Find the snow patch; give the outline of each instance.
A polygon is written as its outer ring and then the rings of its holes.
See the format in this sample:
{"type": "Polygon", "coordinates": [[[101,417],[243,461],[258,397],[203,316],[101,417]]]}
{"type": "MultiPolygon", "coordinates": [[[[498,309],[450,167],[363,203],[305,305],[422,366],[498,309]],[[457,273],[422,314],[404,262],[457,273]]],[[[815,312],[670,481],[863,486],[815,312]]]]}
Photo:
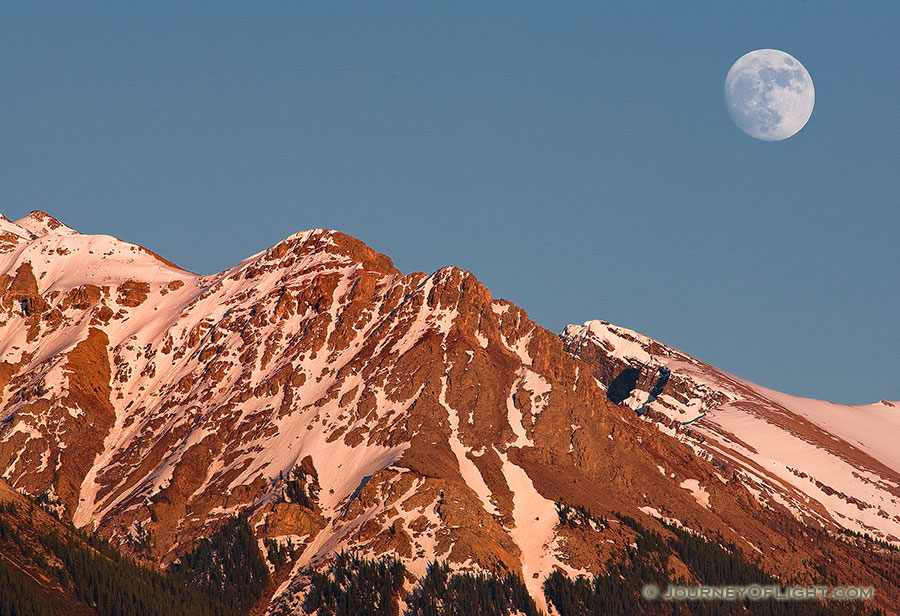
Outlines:
{"type": "Polygon", "coordinates": [[[543,581],[551,572],[557,561],[552,555],[552,547],[554,543],[554,532],[558,519],[555,503],[539,494],[525,470],[509,461],[505,453],[500,455],[503,463],[503,472],[513,496],[515,528],[509,533],[520,549],[524,580],[527,588],[540,607],[545,607],[542,588],[543,581]]]}
{"type": "Polygon", "coordinates": [[[699,504],[700,504],[709,510],[709,493],[700,484],[698,480],[694,479],[686,479],[678,485],[682,488],[690,491],[699,504]]]}

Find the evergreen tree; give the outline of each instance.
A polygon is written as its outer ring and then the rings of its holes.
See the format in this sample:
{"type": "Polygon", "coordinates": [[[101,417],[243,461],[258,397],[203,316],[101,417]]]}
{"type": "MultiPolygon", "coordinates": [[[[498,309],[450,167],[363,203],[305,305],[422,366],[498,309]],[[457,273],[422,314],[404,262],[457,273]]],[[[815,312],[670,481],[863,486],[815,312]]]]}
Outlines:
{"type": "Polygon", "coordinates": [[[245,516],[238,516],[228,521],[212,536],[202,539],[196,550],[182,556],[171,568],[174,575],[189,585],[199,588],[208,595],[218,597],[226,605],[248,611],[259,599],[270,580],[269,572],[254,535],[245,516]]]}
{"type": "Polygon", "coordinates": [[[481,573],[451,573],[449,566],[445,563],[432,562],[428,567],[425,575],[407,597],[407,610],[404,616],[453,616],[460,614],[475,616],[506,616],[513,613],[535,616],[539,614],[537,607],[520,577],[510,574],[498,576],[481,573]]]}
{"type": "Polygon", "coordinates": [[[305,612],[333,616],[399,616],[399,594],[403,586],[406,570],[400,561],[391,557],[384,557],[376,561],[366,560],[341,552],[326,571],[312,573],[310,587],[303,606],[305,612]]]}

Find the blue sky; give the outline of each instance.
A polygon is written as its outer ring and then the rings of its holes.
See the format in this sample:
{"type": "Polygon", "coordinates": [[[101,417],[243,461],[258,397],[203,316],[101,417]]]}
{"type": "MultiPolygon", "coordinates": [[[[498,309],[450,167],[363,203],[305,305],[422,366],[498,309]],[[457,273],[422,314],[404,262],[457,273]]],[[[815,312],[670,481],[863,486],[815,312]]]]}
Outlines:
{"type": "Polygon", "coordinates": [[[114,235],[146,246],[196,272],[217,272],[299,230],[327,226],[352,234],[389,256],[402,271],[432,271],[448,263],[473,271],[495,294],[522,305],[538,323],[553,330],[596,317],[640,331],[743,377],[789,393],[853,403],[900,399],[900,164],[898,2],[279,3],[93,3],[90,9],[48,3],[5,4],[0,24],[0,211],[14,219],[40,208],[82,232],[114,235]],[[816,105],[808,125],[790,140],[767,143],[751,139],[732,124],[723,104],[723,79],[736,58],[758,47],[783,49],[805,64],[816,86],[816,105]]]}

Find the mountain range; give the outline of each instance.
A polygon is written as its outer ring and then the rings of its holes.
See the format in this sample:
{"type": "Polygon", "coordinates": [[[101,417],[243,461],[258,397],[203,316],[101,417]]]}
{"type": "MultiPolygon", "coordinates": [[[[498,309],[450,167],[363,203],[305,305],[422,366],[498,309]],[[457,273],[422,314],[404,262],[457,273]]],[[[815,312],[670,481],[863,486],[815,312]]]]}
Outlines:
{"type": "MultiPolygon", "coordinates": [[[[558,613],[544,583],[555,572],[571,577],[600,575],[640,540],[642,526],[670,539],[680,531],[732,548],[784,582],[874,586],[878,607],[895,615],[900,601],[900,459],[894,444],[900,431],[900,403],[843,406],[788,396],[740,379],[630,330],[599,321],[569,326],[559,336],[539,326],[511,301],[497,298],[470,272],[447,266],[433,273],[400,273],[387,256],[336,230],[302,231],[214,276],[192,274],[147,249],[109,236],[81,234],[41,211],[14,222],[0,215],[0,473],[4,481],[79,527],[93,532],[139,562],[169,570],[235,516],[245,517],[263,553],[289,547],[286,562],[269,562],[274,582],[254,609],[275,614],[299,609],[312,572],[326,568],[342,550],[369,559],[396,558],[414,578],[424,576],[433,560],[447,563],[453,571],[516,574],[541,610],[558,613]]],[[[684,558],[667,560],[672,576],[697,579],[684,558]]]]}

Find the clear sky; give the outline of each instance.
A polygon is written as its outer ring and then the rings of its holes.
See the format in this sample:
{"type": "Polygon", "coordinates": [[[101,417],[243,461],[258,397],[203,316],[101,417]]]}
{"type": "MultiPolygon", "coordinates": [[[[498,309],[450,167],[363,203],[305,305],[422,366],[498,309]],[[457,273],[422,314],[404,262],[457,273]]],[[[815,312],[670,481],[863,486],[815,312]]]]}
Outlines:
{"type": "Polygon", "coordinates": [[[92,3],[4,3],[0,15],[0,210],[13,220],[41,208],[83,233],[107,233],[145,246],[198,273],[218,272],[300,230],[322,226],[342,230],[391,256],[400,270],[429,272],[449,263],[473,271],[495,294],[522,305],[538,323],[554,331],[595,317],[638,330],[742,377],[790,393],[850,403],[900,399],[900,2],[640,2],[92,3]],[[724,77],[736,58],[757,48],[783,49],[804,64],[816,85],[816,105],[807,127],[785,142],[761,142],[734,127],[722,102],[724,77]]]}

